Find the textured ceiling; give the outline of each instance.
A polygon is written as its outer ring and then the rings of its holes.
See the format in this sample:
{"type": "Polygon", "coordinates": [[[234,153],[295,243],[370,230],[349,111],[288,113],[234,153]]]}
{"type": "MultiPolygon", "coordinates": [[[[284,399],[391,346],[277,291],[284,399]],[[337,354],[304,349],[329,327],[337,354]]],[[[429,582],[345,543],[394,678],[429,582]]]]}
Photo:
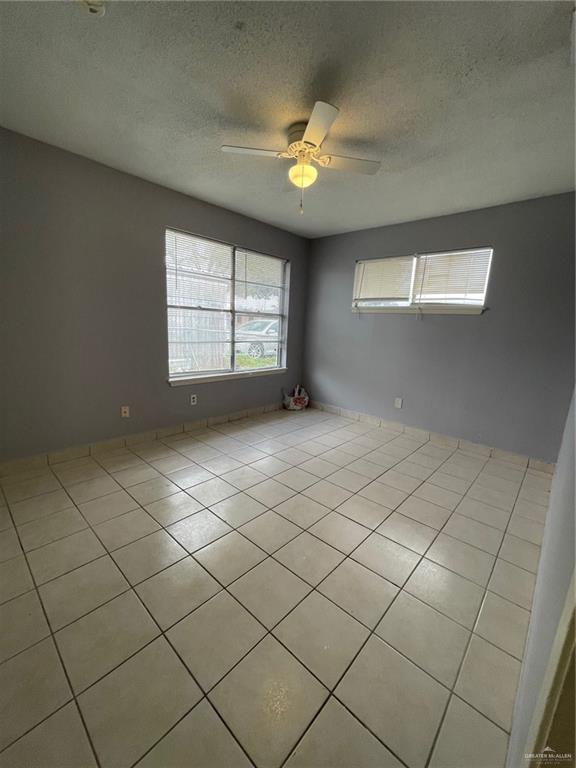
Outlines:
{"type": "Polygon", "coordinates": [[[77,2],[0,2],[1,78],[0,121],[4,126],[138,176],[311,237],[482,207],[573,189],[574,92],[570,50],[571,2],[108,2],[106,16],[94,18],[77,2]],[[323,147],[328,151],[382,160],[382,169],[374,178],[321,169],[318,183],[305,194],[305,215],[298,214],[298,191],[287,182],[288,161],[221,154],[221,143],[283,149],[287,125],[307,117],[316,99],[332,102],[342,111],[323,147]]]}

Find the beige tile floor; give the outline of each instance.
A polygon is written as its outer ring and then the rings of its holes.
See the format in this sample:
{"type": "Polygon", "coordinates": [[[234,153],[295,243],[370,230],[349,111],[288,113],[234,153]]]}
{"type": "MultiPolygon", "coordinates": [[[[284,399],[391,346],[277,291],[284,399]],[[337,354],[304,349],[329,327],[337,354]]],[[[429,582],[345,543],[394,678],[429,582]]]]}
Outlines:
{"type": "Polygon", "coordinates": [[[82,458],[3,478],[0,506],[0,768],[166,767],[231,768],[253,765],[264,768],[501,768],[504,764],[552,476],[527,466],[527,458],[501,452],[488,456],[483,448],[378,428],[313,410],[302,414],[274,413],[82,458]]]}

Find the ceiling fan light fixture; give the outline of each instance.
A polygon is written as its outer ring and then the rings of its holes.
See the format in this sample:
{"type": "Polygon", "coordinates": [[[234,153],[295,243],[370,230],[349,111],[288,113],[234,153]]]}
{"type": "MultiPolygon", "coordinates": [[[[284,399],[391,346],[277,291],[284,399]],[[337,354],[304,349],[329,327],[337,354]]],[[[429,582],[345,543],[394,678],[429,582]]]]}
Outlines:
{"type": "Polygon", "coordinates": [[[305,159],[299,159],[297,163],[290,168],[288,173],[289,179],[297,188],[304,189],[312,185],[317,180],[318,173],[317,169],[312,165],[308,163],[305,159]]]}

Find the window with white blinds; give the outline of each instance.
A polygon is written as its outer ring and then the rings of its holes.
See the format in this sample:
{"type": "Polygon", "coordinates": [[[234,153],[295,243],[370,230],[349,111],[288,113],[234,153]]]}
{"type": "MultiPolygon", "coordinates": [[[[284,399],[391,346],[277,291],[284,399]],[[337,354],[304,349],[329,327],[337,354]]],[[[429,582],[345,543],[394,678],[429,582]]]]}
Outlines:
{"type": "Polygon", "coordinates": [[[173,230],[166,230],[166,269],[169,369],[170,381],[198,376],[247,372],[281,367],[284,362],[287,319],[287,291],[288,265],[284,260],[173,230]]]}
{"type": "Polygon", "coordinates": [[[353,300],[353,309],[360,311],[479,312],[484,309],[493,251],[490,247],[479,249],[360,261],[356,265],[353,300]]]}

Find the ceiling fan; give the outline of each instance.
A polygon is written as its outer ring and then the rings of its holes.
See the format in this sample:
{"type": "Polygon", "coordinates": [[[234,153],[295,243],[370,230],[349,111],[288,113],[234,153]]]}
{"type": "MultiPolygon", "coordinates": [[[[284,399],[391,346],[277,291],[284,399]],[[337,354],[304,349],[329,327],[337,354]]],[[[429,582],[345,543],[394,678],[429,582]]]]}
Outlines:
{"type": "Polygon", "coordinates": [[[290,181],[297,187],[302,190],[310,186],[317,180],[318,172],[315,163],[323,168],[373,175],[379,170],[381,162],[322,153],[322,143],[339,112],[338,108],[318,100],[307,123],[294,123],[288,130],[288,148],[283,151],[224,145],[220,148],[225,152],[296,160],[295,164],[290,167],[288,174],[290,181]]]}

